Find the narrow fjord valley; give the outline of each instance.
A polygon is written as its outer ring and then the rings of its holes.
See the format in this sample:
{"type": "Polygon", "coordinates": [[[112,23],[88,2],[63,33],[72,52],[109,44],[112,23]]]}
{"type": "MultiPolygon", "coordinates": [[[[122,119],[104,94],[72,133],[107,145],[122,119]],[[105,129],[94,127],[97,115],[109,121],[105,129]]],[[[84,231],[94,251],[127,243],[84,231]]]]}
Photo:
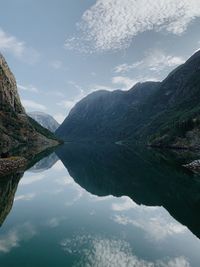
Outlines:
{"type": "MultiPolygon", "coordinates": [[[[38,231],[43,231],[46,224],[49,241],[44,241],[47,247],[51,251],[54,238],[52,229],[59,227],[60,246],[67,256],[61,255],[55,248],[53,260],[61,262],[61,267],[65,264],[78,263],[81,267],[83,262],[91,261],[94,267],[96,263],[104,267],[108,266],[110,254],[106,258],[106,264],[103,257],[97,258],[93,252],[89,254],[100,241],[105,247],[105,252],[98,248],[98,253],[105,253],[116,245],[115,258],[120,252],[124,255],[121,260],[114,261],[111,266],[129,266],[128,262],[138,262],[136,266],[198,266],[199,258],[193,251],[199,247],[200,232],[198,215],[200,194],[198,167],[186,164],[200,157],[199,148],[199,90],[200,52],[198,52],[176,69],[162,82],[149,82],[139,83],[127,91],[116,90],[112,92],[101,90],[88,95],[74,106],[68,116],[60,126],[51,116],[40,112],[32,112],[27,115],[20,100],[15,79],[3,56],[1,54],[1,126],[0,193],[0,226],[5,225],[15,204],[22,202],[26,210],[29,202],[37,195],[45,202],[52,193],[56,201],[47,200],[53,210],[49,211],[48,204],[40,210],[35,209],[36,202],[31,203],[32,216],[30,213],[32,223],[27,222],[23,223],[16,218],[18,225],[15,232],[18,241],[8,246],[9,236],[2,240],[0,234],[0,259],[4,263],[10,262],[6,254],[21,243],[30,240],[37,240],[35,236],[38,231]],[[144,261],[130,254],[132,243],[139,230],[143,232],[136,239],[152,253],[156,253],[163,260],[154,258],[144,261]],[[189,240],[191,247],[183,246],[179,253],[175,250],[182,244],[182,240],[189,240]],[[127,228],[122,230],[125,235],[129,235],[129,241],[121,241],[120,231],[122,226],[127,228]],[[65,216],[65,207],[73,219],[70,224],[65,216]],[[152,244],[156,245],[162,243],[162,251],[156,249],[152,250],[152,244]],[[62,209],[62,204],[65,194],[71,196],[62,209]],[[88,213],[87,206],[91,209],[90,213],[81,224],[76,224],[88,213]],[[47,210],[47,218],[41,213],[43,209],[47,210]],[[167,253],[169,258],[162,258],[162,253],[167,253]],[[91,216],[95,216],[96,227],[94,230],[94,222],[91,216]],[[58,146],[63,138],[65,145],[58,146]],[[52,211],[56,211],[57,217],[53,217],[52,211]],[[62,239],[63,233],[67,235],[67,239],[62,239]],[[106,233],[106,237],[102,237],[102,230],[106,233]],[[98,207],[95,202],[104,203],[98,207]],[[48,178],[48,182],[43,182],[44,177],[48,178]],[[41,218],[36,222],[32,217],[41,218]],[[74,217],[73,212],[82,217],[74,217]],[[107,210],[110,204],[113,211],[107,210]],[[96,209],[100,209],[96,218],[96,209]],[[67,224],[67,231],[63,229],[67,224]],[[136,211],[133,217],[132,210],[136,211]],[[36,183],[34,190],[32,184],[36,183]],[[84,231],[79,230],[84,226],[84,231]],[[25,230],[25,235],[20,234],[25,230]],[[114,238],[110,235],[113,231],[114,238]],[[174,252],[170,251],[171,245],[174,252]],[[112,231],[107,229],[114,227],[112,231]],[[44,221],[41,225],[40,220],[44,221]]],[[[48,262],[48,254],[43,256],[34,243],[30,247],[41,260],[41,266],[48,262]]],[[[25,243],[20,250],[21,260],[15,255],[12,259],[25,266],[25,243]]],[[[30,266],[38,264],[37,258],[33,256],[30,266]]],[[[134,244],[137,249],[140,256],[141,249],[134,244]]],[[[24,220],[27,215],[20,213],[24,220]]],[[[47,238],[40,234],[43,241],[47,238]]]]}
{"type": "Polygon", "coordinates": [[[200,267],[200,51],[199,46],[200,0],[155,0],[113,0],[65,1],[9,0],[1,3],[0,39],[0,267],[168,267],[200,267]]]}

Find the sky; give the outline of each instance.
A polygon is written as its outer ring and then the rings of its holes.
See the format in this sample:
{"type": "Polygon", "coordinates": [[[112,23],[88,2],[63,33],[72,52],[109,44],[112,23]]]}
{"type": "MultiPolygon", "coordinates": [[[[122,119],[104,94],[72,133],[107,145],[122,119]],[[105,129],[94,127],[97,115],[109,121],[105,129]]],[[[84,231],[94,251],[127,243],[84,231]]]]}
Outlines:
{"type": "Polygon", "coordinates": [[[61,123],[77,101],[93,91],[102,89],[111,90],[119,89],[127,90],[137,83],[149,80],[154,81],[163,80],[168,74],[172,70],[189,58],[192,54],[200,48],[200,0],[83,0],[0,0],[1,13],[0,20],[0,51],[5,57],[16,78],[22,102],[27,111],[40,111],[50,114],[61,123]]]}

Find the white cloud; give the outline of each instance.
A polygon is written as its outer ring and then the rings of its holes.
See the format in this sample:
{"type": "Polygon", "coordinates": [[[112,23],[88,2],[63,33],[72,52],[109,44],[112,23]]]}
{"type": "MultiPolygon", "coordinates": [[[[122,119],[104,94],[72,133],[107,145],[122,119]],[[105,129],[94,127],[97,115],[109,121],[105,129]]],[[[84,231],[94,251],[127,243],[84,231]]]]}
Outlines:
{"type": "Polygon", "coordinates": [[[150,76],[145,76],[136,75],[134,79],[132,79],[126,76],[114,76],[112,79],[112,83],[119,86],[120,88],[117,89],[126,90],[130,89],[138,83],[143,82],[149,81],[153,81],[155,82],[160,80],[156,77],[150,76]]]}
{"type": "Polygon", "coordinates": [[[62,65],[62,61],[58,60],[57,60],[50,62],[50,65],[52,68],[57,70],[62,68],[63,64],[62,65]]]}
{"type": "Polygon", "coordinates": [[[121,64],[115,67],[114,70],[115,73],[124,73],[129,71],[135,68],[135,63],[131,64],[130,64],[125,63],[121,64]]]}
{"type": "Polygon", "coordinates": [[[72,109],[71,108],[75,105],[78,100],[77,101],[75,97],[73,100],[64,100],[58,103],[58,105],[63,107],[67,109],[68,111],[72,109]]]}
{"type": "Polygon", "coordinates": [[[200,52],[200,48],[196,48],[198,49],[195,49],[194,53],[198,52],[199,50],[200,52]]]}
{"type": "Polygon", "coordinates": [[[53,116],[56,121],[61,124],[65,119],[67,117],[61,113],[58,113],[53,116]]]}
{"type": "Polygon", "coordinates": [[[25,223],[21,226],[15,227],[6,234],[2,236],[0,236],[0,252],[3,253],[8,253],[14,248],[19,247],[21,242],[24,241],[28,240],[37,234],[34,227],[29,223],[25,223]]]}
{"type": "Polygon", "coordinates": [[[80,187],[76,186],[74,186],[74,188],[76,191],[75,195],[73,195],[75,196],[69,199],[71,200],[66,201],[65,205],[68,206],[66,207],[72,206],[82,198],[85,192],[85,190],[80,187]]]}
{"type": "Polygon", "coordinates": [[[116,76],[112,78],[112,83],[115,84],[122,86],[124,87],[121,89],[129,89],[135,85],[138,81],[138,80],[128,78],[130,77],[121,76],[116,76]]]}
{"type": "Polygon", "coordinates": [[[28,111],[33,109],[34,110],[38,110],[45,111],[47,109],[46,106],[43,105],[35,102],[35,101],[32,100],[22,99],[22,103],[23,105],[28,111]]]}
{"type": "Polygon", "coordinates": [[[120,49],[128,47],[134,37],[143,32],[152,30],[159,31],[164,31],[178,35],[184,34],[188,26],[196,17],[200,17],[200,4],[199,0],[156,0],[152,1],[146,0],[97,0],[95,4],[85,11],[81,21],[78,25],[78,29],[81,35],[77,37],[74,36],[67,39],[65,45],[67,49],[78,49],[83,51],[92,52],[92,46],[94,50],[100,51],[104,51],[120,49]]]}
{"type": "Polygon", "coordinates": [[[110,195],[101,197],[94,195],[90,195],[90,200],[95,202],[99,202],[113,200],[113,196],[110,195]]]}
{"type": "Polygon", "coordinates": [[[61,160],[58,160],[53,166],[51,169],[55,171],[58,171],[65,170],[65,166],[63,164],[61,160]]]}
{"type": "Polygon", "coordinates": [[[47,226],[51,228],[55,228],[59,226],[61,222],[66,218],[63,217],[54,217],[50,219],[49,219],[46,224],[47,226]]]}
{"type": "Polygon", "coordinates": [[[132,209],[138,206],[135,202],[134,202],[128,197],[125,196],[120,199],[123,200],[123,202],[117,203],[113,203],[112,206],[112,210],[117,211],[124,211],[132,209]]]}
{"type": "Polygon", "coordinates": [[[32,174],[34,175],[30,174],[31,175],[27,176],[24,178],[20,180],[20,185],[29,185],[36,182],[43,180],[46,176],[43,174],[37,174],[39,175],[32,174]]]}
{"type": "Polygon", "coordinates": [[[1,29],[0,30],[0,50],[3,51],[8,51],[15,55],[15,56],[20,57],[21,57],[25,49],[25,43],[21,41],[19,41],[16,37],[9,35],[6,33],[1,29]]]}
{"type": "Polygon", "coordinates": [[[38,61],[39,57],[39,53],[34,49],[26,46],[25,42],[18,40],[16,37],[9,34],[4,31],[0,28],[0,51],[4,52],[8,52],[12,54],[16,57],[28,63],[33,64],[38,61]]]}
{"type": "Polygon", "coordinates": [[[138,69],[141,70],[145,69],[156,72],[160,72],[162,70],[166,68],[170,68],[175,67],[184,63],[185,59],[184,58],[175,56],[169,55],[160,50],[152,50],[154,51],[149,51],[141,61],[134,62],[133,64],[126,64],[126,63],[119,65],[114,68],[114,72],[117,73],[124,73],[134,69],[138,69]]]}
{"type": "Polygon", "coordinates": [[[194,49],[194,53],[198,52],[199,50],[200,52],[200,40],[197,44],[197,48],[194,49]]]}
{"type": "Polygon", "coordinates": [[[20,90],[30,92],[38,93],[39,92],[38,88],[34,87],[36,86],[30,85],[26,86],[19,84],[17,85],[20,90]]]}
{"type": "Polygon", "coordinates": [[[16,196],[14,200],[15,201],[20,201],[18,200],[28,201],[32,200],[36,195],[35,193],[29,193],[31,194],[27,194],[16,196]]]}
{"type": "Polygon", "coordinates": [[[111,267],[146,267],[190,267],[188,260],[182,256],[165,260],[159,260],[154,262],[141,259],[135,255],[129,243],[123,240],[113,239],[109,239],[98,237],[94,237],[90,235],[78,235],[71,239],[68,238],[63,240],[60,244],[63,251],[64,251],[68,254],[78,255],[77,259],[79,259],[75,264],[76,267],[81,266],[84,262],[84,266],[91,267],[95,267],[99,266],[104,267],[108,266],[111,267]]]}
{"type": "Polygon", "coordinates": [[[91,90],[90,89],[91,93],[93,91],[104,90],[111,91],[116,90],[111,86],[102,85],[98,84],[95,84],[90,86],[91,90]]]}
{"type": "Polygon", "coordinates": [[[73,179],[69,174],[68,176],[60,177],[54,181],[59,185],[63,186],[72,185],[76,185],[73,179]]]}
{"type": "Polygon", "coordinates": [[[179,257],[177,257],[173,259],[171,259],[167,262],[158,261],[156,267],[189,267],[191,266],[189,262],[185,257],[181,256],[179,257]]]}
{"type": "Polygon", "coordinates": [[[69,81],[68,84],[73,87],[73,88],[78,90],[78,94],[71,98],[72,99],[63,100],[60,102],[56,104],[66,109],[68,113],[74,106],[74,105],[84,97],[85,97],[87,93],[83,90],[81,86],[79,86],[76,82],[72,81],[69,81]]]}
{"type": "Polygon", "coordinates": [[[138,219],[130,219],[129,217],[121,215],[117,215],[114,217],[114,221],[118,223],[123,225],[127,225],[130,224],[143,230],[146,232],[148,238],[152,239],[156,241],[160,241],[164,239],[169,236],[172,236],[176,234],[180,234],[184,233],[187,229],[186,227],[176,222],[169,222],[164,219],[164,218],[159,216],[150,218],[148,220],[140,218],[138,219]]]}
{"type": "Polygon", "coordinates": [[[83,197],[84,193],[86,192],[85,189],[84,189],[74,181],[74,180],[68,173],[68,176],[60,177],[57,179],[55,181],[57,185],[61,186],[60,190],[67,189],[67,187],[71,187],[72,190],[73,188],[73,196],[69,196],[71,197],[65,202],[65,206],[69,207],[70,206],[74,205],[79,199],[83,197]]]}
{"type": "Polygon", "coordinates": [[[77,89],[80,93],[81,95],[83,92],[83,90],[81,86],[75,82],[74,81],[70,81],[67,83],[73,87],[71,88],[73,88],[77,89]]]}

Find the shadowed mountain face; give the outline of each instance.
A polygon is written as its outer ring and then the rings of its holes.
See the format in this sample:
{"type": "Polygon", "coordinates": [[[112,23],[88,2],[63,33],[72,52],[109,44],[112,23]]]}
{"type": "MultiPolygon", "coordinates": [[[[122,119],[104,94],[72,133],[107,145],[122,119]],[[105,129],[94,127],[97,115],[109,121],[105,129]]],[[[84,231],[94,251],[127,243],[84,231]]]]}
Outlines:
{"type": "Polygon", "coordinates": [[[105,91],[105,90],[94,92],[83,99],[73,108],[66,119],[56,132],[56,135],[67,141],[72,140],[86,140],[95,139],[99,140],[103,139],[110,140],[115,140],[115,141],[126,138],[130,135],[130,131],[124,130],[130,128],[129,114],[138,112],[139,105],[145,101],[150,95],[158,89],[160,82],[148,82],[146,83],[138,83],[133,88],[128,91],[122,91],[118,90],[113,92],[105,91]]]}
{"type": "Polygon", "coordinates": [[[200,217],[199,213],[200,207],[200,185],[199,178],[180,166],[184,162],[174,154],[163,154],[151,150],[134,148],[133,149],[122,146],[112,145],[107,146],[99,145],[90,146],[82,144],[77,145],[69,144],[57,150],[57,154],[71,175],[77,183],[91,193],[100,196],[113,195],[117,197],[127,195],[135,202],[140,205],[141,204],[149,206],[162,206],[177,220],[188,227],[196,236],[200,237],[200,217]]]}
{"type": "Polygon", "coordinates": [[[57,135],[67,141],[76,140],[97,140],[128,141],[137,140],[149,143],[156,146],[185,147],[200,148],[200,109],[199,105],[200,97],[200,50],[184,64],[175,69],[165,80],[160,83],[149,82],[138,84],[128,91],[113,91],[115,92],[102,91],[96,92],[89,95],[75,105],[63,123],[56,132],[57,135]]]}

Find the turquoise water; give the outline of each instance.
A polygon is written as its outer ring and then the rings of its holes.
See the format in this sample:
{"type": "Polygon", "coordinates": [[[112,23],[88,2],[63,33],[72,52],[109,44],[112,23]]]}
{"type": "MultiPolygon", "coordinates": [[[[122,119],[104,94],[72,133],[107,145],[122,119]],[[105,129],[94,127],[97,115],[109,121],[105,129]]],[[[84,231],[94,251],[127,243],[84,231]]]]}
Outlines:
{"type": "Polygon", "coordinates": [[[0,231],[0,267],[68,267],[72,266],[95,267],[122,267],[200,267],[200,261],[200,177],[181,167],[185,157],[177,153],[157,151],[139,148],[129,148],[116,145],[77,145],[69,144],[60,148],[48,157],[43,159],[22,175],[17,174],[12,176],[9,181],[2,182],[0,191],[2,196],[2,188],[7,188],[8,192],[3,203],[1,199],[1,213],[4,214],[0,231]]]}

